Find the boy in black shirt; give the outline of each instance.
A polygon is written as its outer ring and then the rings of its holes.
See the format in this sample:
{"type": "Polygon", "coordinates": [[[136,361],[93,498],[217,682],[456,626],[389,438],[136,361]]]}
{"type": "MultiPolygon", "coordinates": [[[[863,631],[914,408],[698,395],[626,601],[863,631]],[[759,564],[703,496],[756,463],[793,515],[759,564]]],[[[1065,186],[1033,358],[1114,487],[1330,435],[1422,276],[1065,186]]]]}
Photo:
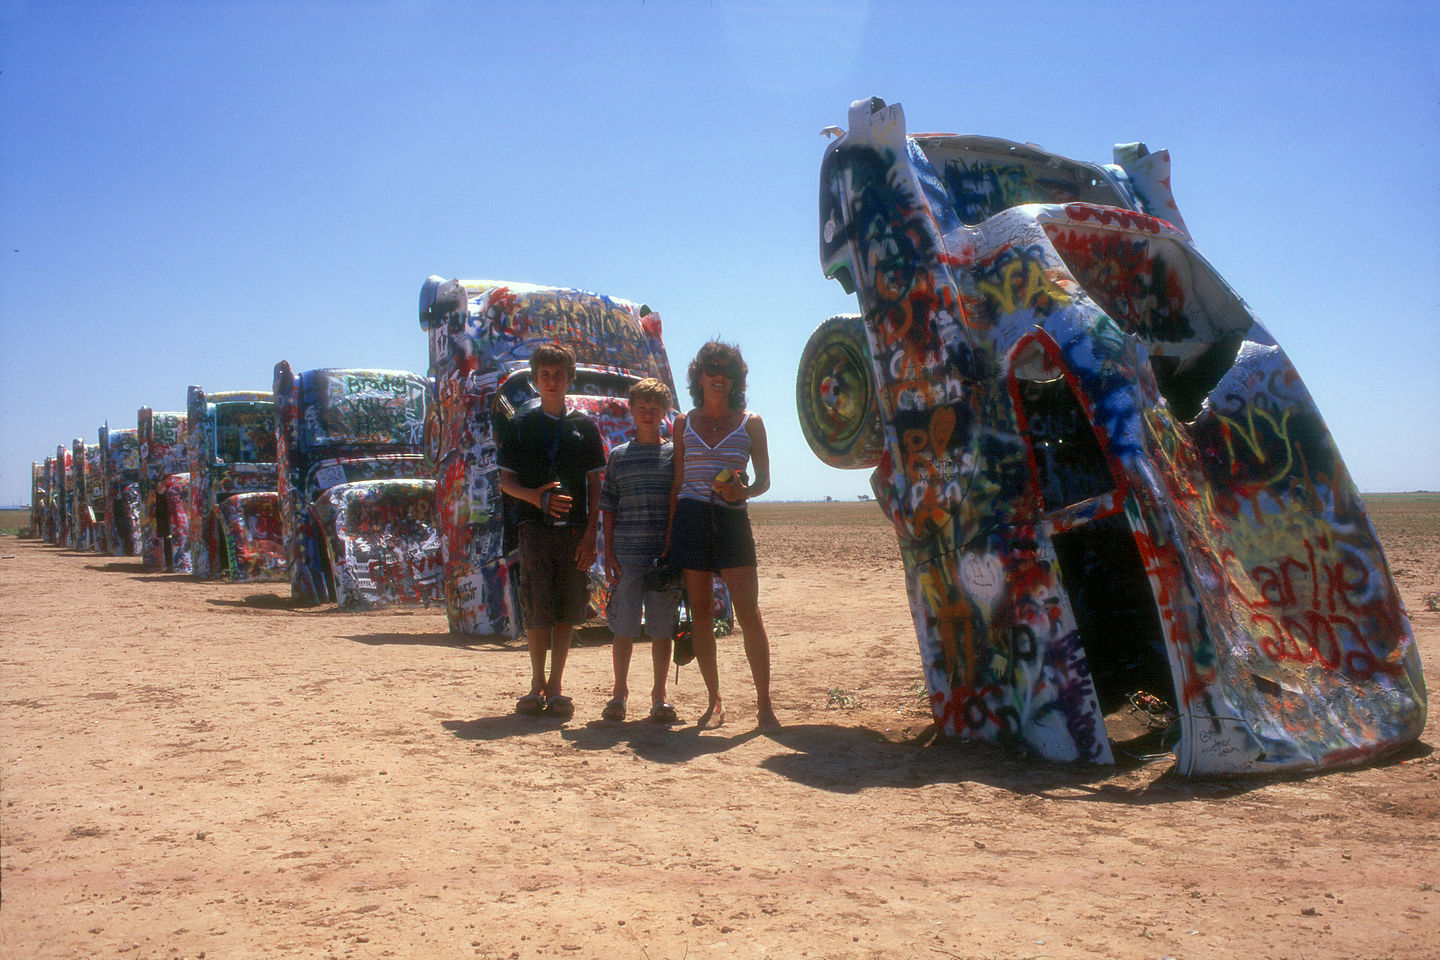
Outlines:
{"type": "Polygon", "coordinates": [[[531,715],[546,713],[564,720],[573,716],[573,701],[562,693],[562,678],[574,626],[583,621],[588,600],[588,569],[595,562],[600,490],[606,461],[604,445],[595,423],[581,412],[566,409],[566,395],[575,375],[574,356],[567,347],[546,343],[536,348],[530,359],[532,381],[539,394],[539,404],[522,408],[507,424],[497,440],[501,491],[519,501],[520,586],[532,672],[530,692],[517,701],[516,712],[531,715]],[[547,647],[550,652],[550,672],[547,678],[545,665],[547,647]]]}

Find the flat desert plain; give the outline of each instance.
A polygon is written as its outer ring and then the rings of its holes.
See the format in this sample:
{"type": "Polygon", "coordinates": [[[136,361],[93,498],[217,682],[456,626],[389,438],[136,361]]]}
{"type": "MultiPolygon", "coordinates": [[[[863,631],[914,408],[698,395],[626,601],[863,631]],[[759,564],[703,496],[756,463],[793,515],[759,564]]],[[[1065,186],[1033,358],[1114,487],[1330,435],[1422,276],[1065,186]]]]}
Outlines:
{"type": "MultiPolygon", "coordinates": [[[[1358,769],[1270,781],[1190,782],[1174,778],[1167,758],[1110,768],[1055,766],[933,736],[919,692],[920,668],[893,534],[873,503],[754,506],[781,732],[761,735],[739,637],[722,640],[721,669],[730,722],[716,730],[696,730],[704,689],[692,664],[671,691],[685,722],[676,728],[598,720],[611,682],[609,644],[585,640],[572,655],[566,683],[579,711],[567,724],[512,715],[528,676],[524,646],[449,635],[439,609],[361,614],[292,606],[282,585],[215,584],[143,572],[138,561],[79,554],[6,535],[0,544],[0,952],[6,958],[90,957],[619,958],[1427,958],[1440,957],[1440,730],[1433,715],[1419,744],[1384,762],[1358,769]]],[[[1408,608],[1431,684],[1440,682],[1440,615],[1424,599],[1440,589],[1440,496],[1370,497],[1371,512],[1408,608]]],[[[633,679],[643,715],[649,651],[639,647],[633,679]]]]}

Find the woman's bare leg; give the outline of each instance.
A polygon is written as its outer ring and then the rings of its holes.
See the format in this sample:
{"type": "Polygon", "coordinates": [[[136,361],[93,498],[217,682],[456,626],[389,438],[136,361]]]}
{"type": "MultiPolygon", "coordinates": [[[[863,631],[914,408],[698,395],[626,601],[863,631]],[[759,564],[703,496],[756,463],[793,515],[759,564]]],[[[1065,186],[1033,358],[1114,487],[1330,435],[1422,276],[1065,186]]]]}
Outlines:
{"type": "Polygon", "coordinates": [[[712,572],[686,569],[684,576],[692,623],[692,643],[696,661],[709,696],[709,707],[697,722],[702,727],[723,725],[725,717],[720,695],[716,646],[713,628],[714,590],[712,572]]]}
{"type": "Polygon", "coordinates": [[[762,728],[778,727],[779,723],[774,713],[770,692],[770,652],[768,638],[758,606],[758,573],[755,567],[726,568],[722,573],[730,595],[735,617],[743,633],[745,650],[756,689],[757,701],[757,717],[762,728]]]}

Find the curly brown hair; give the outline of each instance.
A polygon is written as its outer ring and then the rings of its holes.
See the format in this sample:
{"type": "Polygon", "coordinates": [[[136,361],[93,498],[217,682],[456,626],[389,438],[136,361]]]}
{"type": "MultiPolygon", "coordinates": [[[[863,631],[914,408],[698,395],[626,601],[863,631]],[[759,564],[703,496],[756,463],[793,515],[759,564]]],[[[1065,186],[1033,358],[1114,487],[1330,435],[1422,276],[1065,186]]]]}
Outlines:
{"type": "Polygon", "coordinates": [[[712,340],[704,344],[688,366],[687,381],[689,395],[697,408],[703,404],[703,391],[701,385],[702,372],[707,367],[714,365],[724,368],[731,378],[731,388],[728,400],[730,408],[736,410],[744,409],[745,403],[746,380],[748,368],[738,347],[734,345],[712,340]]]}

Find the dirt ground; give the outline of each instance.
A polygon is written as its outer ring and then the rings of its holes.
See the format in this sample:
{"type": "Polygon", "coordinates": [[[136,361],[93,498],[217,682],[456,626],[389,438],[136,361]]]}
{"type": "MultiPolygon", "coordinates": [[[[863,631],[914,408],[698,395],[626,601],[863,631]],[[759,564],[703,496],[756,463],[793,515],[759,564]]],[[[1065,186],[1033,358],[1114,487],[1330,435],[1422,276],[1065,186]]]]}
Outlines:
{"type": "MultiPolygon", "coordinates": [[[[874,504],[755,505],[763,609],[772,638],[779,733],[756,732],[752,689],[738,637],[722,640],[721,671],[730,722],[716,730],[696,730],[704,689],[692,664],[671,693],[686,723],[674,729],[598,720],[611,681],[609,644],[582,641],[566,674],[578,713],[568,724],[512,715],[529,677],[524,647],[449,636],[442,610],[354,615],[292,606],[281,585],[219,585],[143,572],[138,562],[83,555],[8,536],[0,541],[0,947],[3,958],[479,957],[738,958],[1419,958],[1440,956],[1440,722],[1432,716],[1419,746],[1367,768],[1267,782],[1181,782],[1164,759],[1118,768],[1074,768],[1020,760],[987,746],[934,739],[919,692],[920,668],[893,535],[874,504]]],[[[1440,588],[1440,496],[1372,499],[1372,513],[1408,607],[1431,684],[1440,683],[1440,616],[1423,599],[1440,588]]],[[[632,677],[642,715],[650,666],[642,645],[632,677]]]]}

